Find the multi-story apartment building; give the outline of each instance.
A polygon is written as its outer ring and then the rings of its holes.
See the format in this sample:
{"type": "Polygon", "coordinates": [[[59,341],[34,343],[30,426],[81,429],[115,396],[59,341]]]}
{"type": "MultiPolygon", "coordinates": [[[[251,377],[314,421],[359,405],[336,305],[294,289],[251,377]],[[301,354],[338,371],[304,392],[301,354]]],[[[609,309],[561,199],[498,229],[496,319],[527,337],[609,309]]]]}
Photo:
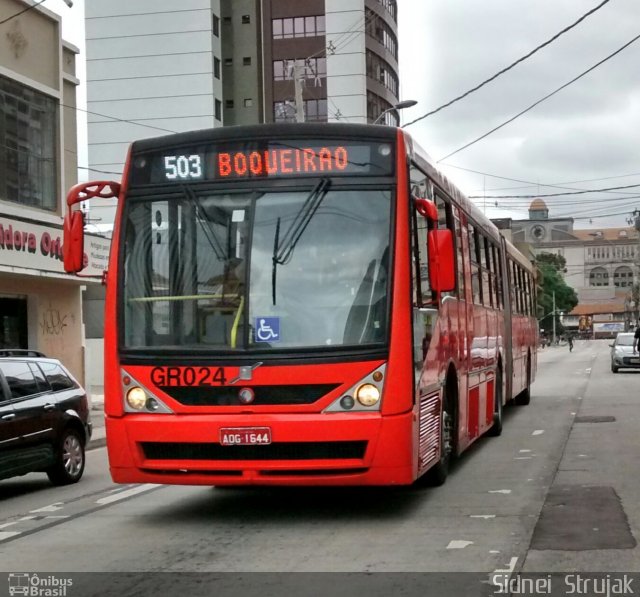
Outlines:
{"type": "MultiPolygon", "coordinates": [[[[122,172],[128,144],[134,139],[180,131],[226,125],[296,120],[296,97],[300,98],[305,121],[373,122],[383,112],[398,102],[398,64],[397,9],[396,0],[187,0],[177,3],[167,0],[95,0],[86,4],[89,167],[91,178],[122,172]]],[[[94,203],[92,216],[108,221],[113,209],[95,212],[99,204],[94,203]]],[[[397,124],[398,115],[391,110],[383,119],[389,124],[397,124]]]]}
{"type": "MultiPolygon", "coordinates": [[[[67,188],[76,182],[77,158],[76,123],[76,85],[75,61],[79,49],[61,39],[61,18],[42,6],[20,0],[0,0],[0,348],[28,348],[42,351],[65,362],[79,379],[84,379],[84,336],[82,312],[82,287],[99,283],[99,279],[71,277],[64,273],[62,261],[62,219],[66,210],[65,197],[67,188]]],[[[91,236],[87,242],[88,274],[100,275],[108,251],[108,241],[91,236]]]]}

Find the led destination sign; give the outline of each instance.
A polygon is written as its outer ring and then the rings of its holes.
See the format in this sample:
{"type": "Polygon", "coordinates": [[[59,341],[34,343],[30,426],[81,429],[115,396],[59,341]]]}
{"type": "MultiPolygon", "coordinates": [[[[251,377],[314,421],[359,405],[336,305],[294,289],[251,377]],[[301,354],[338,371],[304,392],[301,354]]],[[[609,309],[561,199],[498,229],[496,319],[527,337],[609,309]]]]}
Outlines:
{"type": "Polygon", "coordinates": [[[309,140],[253,142],[199,146],[134,155],[131,171],[131,184],[150,184],[214,180],[218,181],[240,179],[357,175],[372,176],[387,176],[393,174],[393,153],[391,144],[382,142],[351,142],[321,141],[309,140]]]}

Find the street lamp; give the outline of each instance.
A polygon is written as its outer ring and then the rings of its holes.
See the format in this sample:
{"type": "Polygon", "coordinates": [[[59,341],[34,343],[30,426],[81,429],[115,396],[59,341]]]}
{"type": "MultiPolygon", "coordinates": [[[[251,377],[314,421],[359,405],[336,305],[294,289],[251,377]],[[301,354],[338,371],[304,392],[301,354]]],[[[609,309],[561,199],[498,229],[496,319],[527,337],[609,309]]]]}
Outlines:
{"type": "Polygon", "coordinates": [[[398,103],[391,107],[386,109],[378,115],[378,117],[374,120],[372,124],[378,124],[381,119],[388,113],[392,111],[396,111],[410,107],[414,106],[418,103],[417,100],[405,100],[398,103]]]}

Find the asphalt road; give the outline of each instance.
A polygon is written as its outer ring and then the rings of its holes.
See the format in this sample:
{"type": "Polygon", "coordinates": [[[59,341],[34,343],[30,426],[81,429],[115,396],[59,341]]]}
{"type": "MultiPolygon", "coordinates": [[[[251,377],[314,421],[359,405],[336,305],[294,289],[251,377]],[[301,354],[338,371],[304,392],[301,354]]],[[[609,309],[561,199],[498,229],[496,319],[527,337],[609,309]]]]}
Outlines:
{"type": "MultiPolygon", "coordinates": [[[[509,578],[528,572],[640,572],[640,551],[635,540],[640,536],[640,441],[640,371],[610,373],[607,341],[577,341],[573,353],[565,346],[542,349],[530,406],[507,408],[502,437],[482,439],[458,460],[445,486],[432,489],[220,489],[200,487],[116,486],[109,481],[105,448],[89,451],[86,475],[76,487],[52,488],[44,476],[34,475],[0,482],[0,569],[7,572],[24,571],[46,573],[101,572],[131,588],[131,572],[184,574],[162,576],[165,589],[179,587],[186,573],[392,572],[405,574],[377,576],[376,586],[394,594],[399,586],[406,595],[426,577],[432,590],[443,578],[451,582],[455,576],[414,577],[408,573],[498,573],[509,578]]],[[[260,590],[256,594],[280,594],[284,575],[253,577],[260,590]]],[[[313,594],[339,594],[345,578],[323,575],[313,594]]],[[[120,594],[149,594],[146,584],[120,594]]],[[[307,589],[310,580],[295,576],[307,589]]]]}

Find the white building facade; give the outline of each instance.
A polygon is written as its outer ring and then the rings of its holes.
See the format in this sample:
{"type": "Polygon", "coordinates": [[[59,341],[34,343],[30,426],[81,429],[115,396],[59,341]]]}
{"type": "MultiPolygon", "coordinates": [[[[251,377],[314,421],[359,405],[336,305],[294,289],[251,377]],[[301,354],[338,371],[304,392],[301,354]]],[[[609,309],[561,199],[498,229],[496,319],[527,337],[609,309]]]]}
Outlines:
{"type": "Polygon", "coordinates": [[[85,381],[85,356],[82,291],[87,285],[99,285],[99,277],[105,266],[109,245],[108,240],[95,237],[87,239],[86,251],[89,264],[86,273],[95,277],[81,279],[64,273],[62,258],[62,223],[66,208],[66,190],[76,182],[77,156],[76,123],[76,88],[79,82],[74,71],[78,48],[61,40],[61,18],[44,7],[20,0],[0,0],[0,103],[0,348],[37,350],[63,361],[80,380],[85,381]]]}

